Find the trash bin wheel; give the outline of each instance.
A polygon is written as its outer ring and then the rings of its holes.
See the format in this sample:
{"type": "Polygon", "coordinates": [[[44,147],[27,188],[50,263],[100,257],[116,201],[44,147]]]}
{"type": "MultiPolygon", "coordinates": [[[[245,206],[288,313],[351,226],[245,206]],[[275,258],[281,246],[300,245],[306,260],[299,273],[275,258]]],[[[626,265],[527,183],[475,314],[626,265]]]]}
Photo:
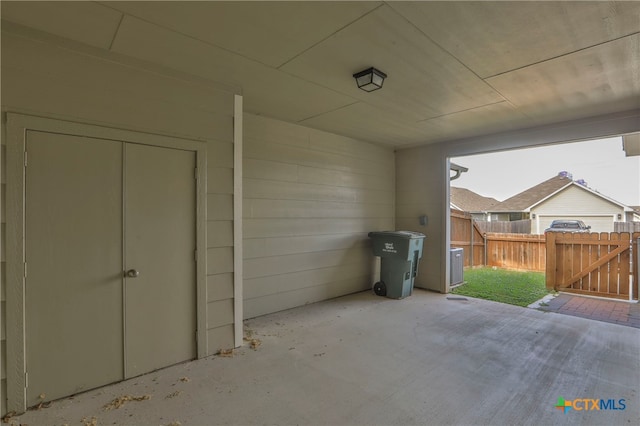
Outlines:
{"type": "Polygon", "coordinates": [[[386,296],[387,291],[386,290],[386,286],[384,282],[380,281],[380,282],[375,283],[373,289],[375,294],[379,296],[386,296]]]}

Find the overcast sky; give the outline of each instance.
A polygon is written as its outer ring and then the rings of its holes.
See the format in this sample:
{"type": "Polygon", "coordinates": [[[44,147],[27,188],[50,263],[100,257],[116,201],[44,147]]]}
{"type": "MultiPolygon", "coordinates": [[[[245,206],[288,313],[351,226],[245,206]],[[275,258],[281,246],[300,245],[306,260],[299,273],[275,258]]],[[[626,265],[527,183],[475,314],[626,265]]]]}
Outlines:
{"type": "Polygon", "coordinates": [[[460,177],[450,182],[452,186],[466,188],[484,196],[495,198],[502,201],[552,177],[561,171],[567,171],[573,174],[573,180],[584,179],[589,187],[612,199],[627,205],[640,206],[640,156],[626,157],[622,148],[622,138],[616,137],[605,139],[502,152],[498,153],[452,158],[452,162],[470,169],[460,177]]]}

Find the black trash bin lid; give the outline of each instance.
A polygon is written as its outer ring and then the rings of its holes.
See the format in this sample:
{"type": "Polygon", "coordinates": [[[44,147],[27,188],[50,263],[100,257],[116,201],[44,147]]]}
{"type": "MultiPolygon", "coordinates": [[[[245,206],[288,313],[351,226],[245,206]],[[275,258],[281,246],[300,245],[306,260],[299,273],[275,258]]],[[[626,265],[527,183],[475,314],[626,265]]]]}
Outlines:
{"type": "Polygon", "coordinates": [[[411,239],[426,238],[425,234],[417,232],[411,231],[373,231],[368,233],[368,237],[372,238],[376,236],[393,236],[402,238],[411,239]]]}

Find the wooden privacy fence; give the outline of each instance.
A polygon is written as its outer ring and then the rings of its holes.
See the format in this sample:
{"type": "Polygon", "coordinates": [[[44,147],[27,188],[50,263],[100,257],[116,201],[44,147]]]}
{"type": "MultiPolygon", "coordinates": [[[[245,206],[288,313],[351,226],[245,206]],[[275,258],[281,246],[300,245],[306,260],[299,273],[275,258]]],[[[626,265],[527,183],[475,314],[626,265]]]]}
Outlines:
{"type": "Polygon", "coordinates": [[[451,231],[451,247],[463,248],[464,262],[464,267],[477,266],[485,265],[485,245],[483,233],[476,223],[468,213],[452,209],[450,217],[451,231]]]}
{"type": "Polygon", "coordinates": [[[495,233],[485,233],[486,251],[486,265],[510,269],[514,269],[532,271],[545,271],[546,257],[545,235],[529,234],[495,233]]]}
{"type": "Polygon", "coordinates": [[[577,293],[595,295],[613,298],[638,300],[638,265],[640,261],[638,243],[640,235],[636,223],[616,224],[622,230],[629,229],[633,232],[595,233],[574,234],[550,232],[545,235],[487,232],[467,213],[451,210],[451,247],[464,248],[464,267],[491,266],[502,268],[546,272],[546,288],[577,293]]]}
{"type": "Polygon", "coordinates": [[[640,231],[632,234],[625,232],[615,233],[587,233],[583,234],[557,233],[547,233],[546,246],[547,253],[546,268],[546,285],[548,289],[560,290],[575,293],[602,296],[611,298],[638,300],[638,242],[640,231]]]}
{"type": "Polygon", "coordinates": [[[483,233],[504,233],[527,234],[531,234],[531,220],[520,220],[516,221],[476,221],[476,224],[483,233]]]}
{"type": "Polygon", "coordinates": [[[640,222],[614,222],[614,232],[628,232],[632,233],[636,232],[640,232],[640,222]]]}
{"type": "Polygon", "coordinates": [[[545,247],[543,235],[537,235],[514,233],[506,233],[484,232],[480,223],[472,219],[471,215],[457,210],[452,210],[450,218],[451,228],[451,247],[464,248],[464,267],[493,266],[504,268],[537,271],[545,271],[545,247]]]}

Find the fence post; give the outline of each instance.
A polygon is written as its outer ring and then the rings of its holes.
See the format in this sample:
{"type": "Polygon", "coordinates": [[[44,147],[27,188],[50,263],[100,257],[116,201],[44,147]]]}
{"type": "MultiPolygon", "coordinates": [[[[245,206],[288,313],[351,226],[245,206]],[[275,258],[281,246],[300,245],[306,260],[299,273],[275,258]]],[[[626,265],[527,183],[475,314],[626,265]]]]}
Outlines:
{"type": "Polygon", "coordinates": [[[556,246],[555,241],[556,237],[556,233],[550,232],[545,234],[546,242],[546,286],[547,290],[555,290],[556,280],[556,246]]]}
{"type": "Polygon", "coordinates": [[[473,268],[474,264],[474,220],[472,217],[470,220],[470,245],[469,249],[470,267],[473,268]]]}
{"type": "Polygon", "coordinates": [[[485,267],[488,266],[488,261],[487,263],[488,258],[487,255],[488,257],[487,236],[487,232],[483,233],[484,253],[484,265],[485,267]]]}
{"type": "Polygon", "coordinates": [[[632,237],[637,237],[635,247],[632,243],[633,250],[634,249],[636,254],[636,258],[633,267],[633,284],[631,288],[631,300],[640,300],[638,292],[639,290],[640,270],[640,233],[634,233],[632,237]]]}

